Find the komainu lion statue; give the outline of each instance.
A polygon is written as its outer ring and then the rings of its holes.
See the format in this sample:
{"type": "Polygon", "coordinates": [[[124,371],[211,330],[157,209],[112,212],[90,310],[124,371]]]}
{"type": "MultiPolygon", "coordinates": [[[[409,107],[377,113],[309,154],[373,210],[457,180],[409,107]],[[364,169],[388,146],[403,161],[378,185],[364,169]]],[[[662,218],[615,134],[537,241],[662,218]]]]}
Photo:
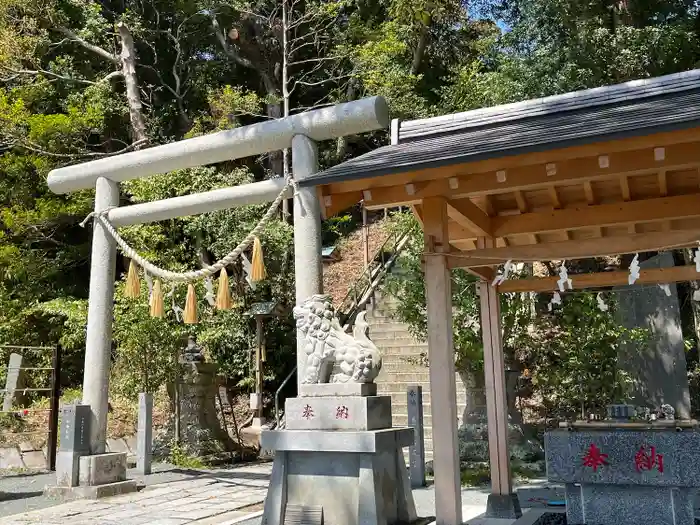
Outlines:
{"type": "Polygon", "coordinates": [[[381,358],[378,349],[367,336],[368,325],[365,319],[365,312],[358,314],[352,336],[344,332],[340,325],[329,296],[325,295],[314,295],[293,310],[297,327],[304,336],[304,348],[307,355],[305,370],[301,371],[303,375],[302,384],[330,383],[345,383],[349,382],[364,383],[373,383],[381,368],[381,358]],[[342,371],[332,375],[334,364],[342,371]]]}

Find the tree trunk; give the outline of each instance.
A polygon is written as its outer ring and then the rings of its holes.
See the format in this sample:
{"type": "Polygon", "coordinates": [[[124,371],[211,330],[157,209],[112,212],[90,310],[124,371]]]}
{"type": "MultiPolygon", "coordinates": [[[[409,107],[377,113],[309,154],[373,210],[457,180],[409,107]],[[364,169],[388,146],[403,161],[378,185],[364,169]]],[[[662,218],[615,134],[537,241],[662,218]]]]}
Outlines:
{"type": "Polygon", "coordinates": [[[429,28],[431,20],[429,19],[427,24],[422,25],[420,30],[418,42],[415,50],[414,50],[412,63],[411,70],[411,75],[417,75],[424,56],[427,45],[429,28]]]}
{"type": "Polygon", "coordinates": [[[469,370],[459,370],[458,372],[465,387],[466,396],[466,404],[462,418],[462,424],[474,419],[479,419],[482,415],[485,417],[486,408],[485,391],[485,378],[483,373],[475,373],[469,370]]]}
{"type": "Polygon", "coordinates": [[[138,80],[136,73],[136,59],[135,48],[133,38],[128,28],[125,24],[120,22],[117,26],[121,38],[122,48],[120,57],[125,85],[134,142],[139,142],[146,143],[148,140],[138,80]]]}

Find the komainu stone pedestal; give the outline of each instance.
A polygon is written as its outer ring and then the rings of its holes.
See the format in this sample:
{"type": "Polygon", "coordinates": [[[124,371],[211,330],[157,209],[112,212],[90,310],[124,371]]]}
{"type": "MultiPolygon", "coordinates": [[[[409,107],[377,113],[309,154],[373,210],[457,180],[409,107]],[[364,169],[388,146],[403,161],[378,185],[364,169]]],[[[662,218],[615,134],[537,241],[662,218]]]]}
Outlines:
{"type": "MultiPolygon", "coordinates": [[[[410,428],[391,428],[391,405],[389,397],[358,395],[323,395],[324,385],[312,385],[305,393],[303,385],[301,394],[310,393],[313,397],[306,396],[287,400],[285,411],[288,429],[280,431],[263,431],[262,448],[275,451],[272,476],[264,508],[263,525],[319,524],[366,525],[388,525],[410,523],[417,519],[416,512],[402,449],[414,443],[414,431],[410,428]]],[[[330,384],[326,387],[342,394],[342,388],[335,384],[330,384]]],[[[372,393],[371,390],[356,388],[359,393],[372,393]]]]}

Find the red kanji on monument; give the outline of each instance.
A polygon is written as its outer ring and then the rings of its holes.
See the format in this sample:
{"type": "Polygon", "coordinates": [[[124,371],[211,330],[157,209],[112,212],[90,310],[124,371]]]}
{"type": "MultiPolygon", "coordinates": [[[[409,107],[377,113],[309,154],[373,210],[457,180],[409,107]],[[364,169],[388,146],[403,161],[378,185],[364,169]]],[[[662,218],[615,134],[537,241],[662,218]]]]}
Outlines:
{"type": "Polygon", "coordinates": [[[336,412],[336,419],[348,419],[349,415],[349,411],[348,407],[343,405],[344,406],[338,406],[336,412]]]}
{"type": "Polygon", "coordinates": [[[587,452],[584,456],[582,461],[585,467],[591,467],[595,473],[598,468],[604,465],[610,465],[607,461],[608,455],[601,452],[601,451],[595,444],[591,444],[587,452]]]}
{"type": "Polygon", "coordinates": [[[303,418],[308,420],[312,418],[313,418],[314,415],[313,410],[311,406],[307,404],[304,408],[303,411],[302,416],[303,418]]]}
{"type": "Polygon", "coordinates": [[[642,445],[635,456],[635,465],[637,472],[653,470],[653,468],[657,468],[658,472],[663,473],[663,454],[657,454],[654,446],[649,447],[648,452],[645,445],[642,445]]]}

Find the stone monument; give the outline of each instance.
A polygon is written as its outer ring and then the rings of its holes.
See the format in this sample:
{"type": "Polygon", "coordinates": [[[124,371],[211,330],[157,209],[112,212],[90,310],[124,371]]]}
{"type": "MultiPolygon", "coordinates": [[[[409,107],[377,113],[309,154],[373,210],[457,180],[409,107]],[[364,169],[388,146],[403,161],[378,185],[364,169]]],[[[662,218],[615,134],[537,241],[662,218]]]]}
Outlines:
{"type": "Polygon", "coordinates": [[[694,499],[700,484],[700,435],[696,421],[676,420],[671,405],[665,405],[645,418],[624,419],[634,412],[625,405],[609,408],[612,419],[601,421],[563,423],[564,428],[545,434],[545,443],[548,481],[565,484],[567,525],[593,524],[598,525],[694,525],[694,499]]]}
{"type": "MultiPolygon", "coordinates": [[[[634,286],[619,293],[619,304],[618,315],[622,324],[629,329],[644,328],[650,330],[650,340],[639,353],[624,346],[620,353],[620,363],[623,369],[631,375],[633,382],[632,402],[638,405],[658,406],[665,403],[673,406],[678,417],[682,419],[690,418],[690,398],[678,295],[676,285],[670,283],[666,289],[656,286],[634,286]]],[[[642,269],[674,267],[674,261],[671,253],[663,253],[639,263],[642,269]]]]}
{"type": "Polygon", "coordinates": [[[206,362],[203,349],[196,341],[193,336],[189,336],[187,344],[180,358],[181,378],[177,386],[179,390],[178,401],[180,405],[176,415],[179,419],[180,436],[183,447],[188,454],[195,456],[201,456],[229,452],[236,449],[232,439],[222,427],[218,415],[215,402],[218,388],[216,380],[217,364],[206,362]]]}
{"type": "Polygon", "coordinates": [[[298,397],[288,399],[285,404],[286,430],[262,432],[262,448],[275,451],[272,476],[263,514],[263,525],[336,523],[346,525],[387,525],[415,522],[417,517],[402,449],[414,443],[413,428],[391,428],[391,397],[377,395],[375,380],[381,367],[381,358],[376,347],[367,336],[367,324],[362,313],[358,315],[352,336],[342,330],[328,296],[315,294],[294,310],[297,327],[304,338],[306,366],[298,372],[304,377],[298,397]]]}

